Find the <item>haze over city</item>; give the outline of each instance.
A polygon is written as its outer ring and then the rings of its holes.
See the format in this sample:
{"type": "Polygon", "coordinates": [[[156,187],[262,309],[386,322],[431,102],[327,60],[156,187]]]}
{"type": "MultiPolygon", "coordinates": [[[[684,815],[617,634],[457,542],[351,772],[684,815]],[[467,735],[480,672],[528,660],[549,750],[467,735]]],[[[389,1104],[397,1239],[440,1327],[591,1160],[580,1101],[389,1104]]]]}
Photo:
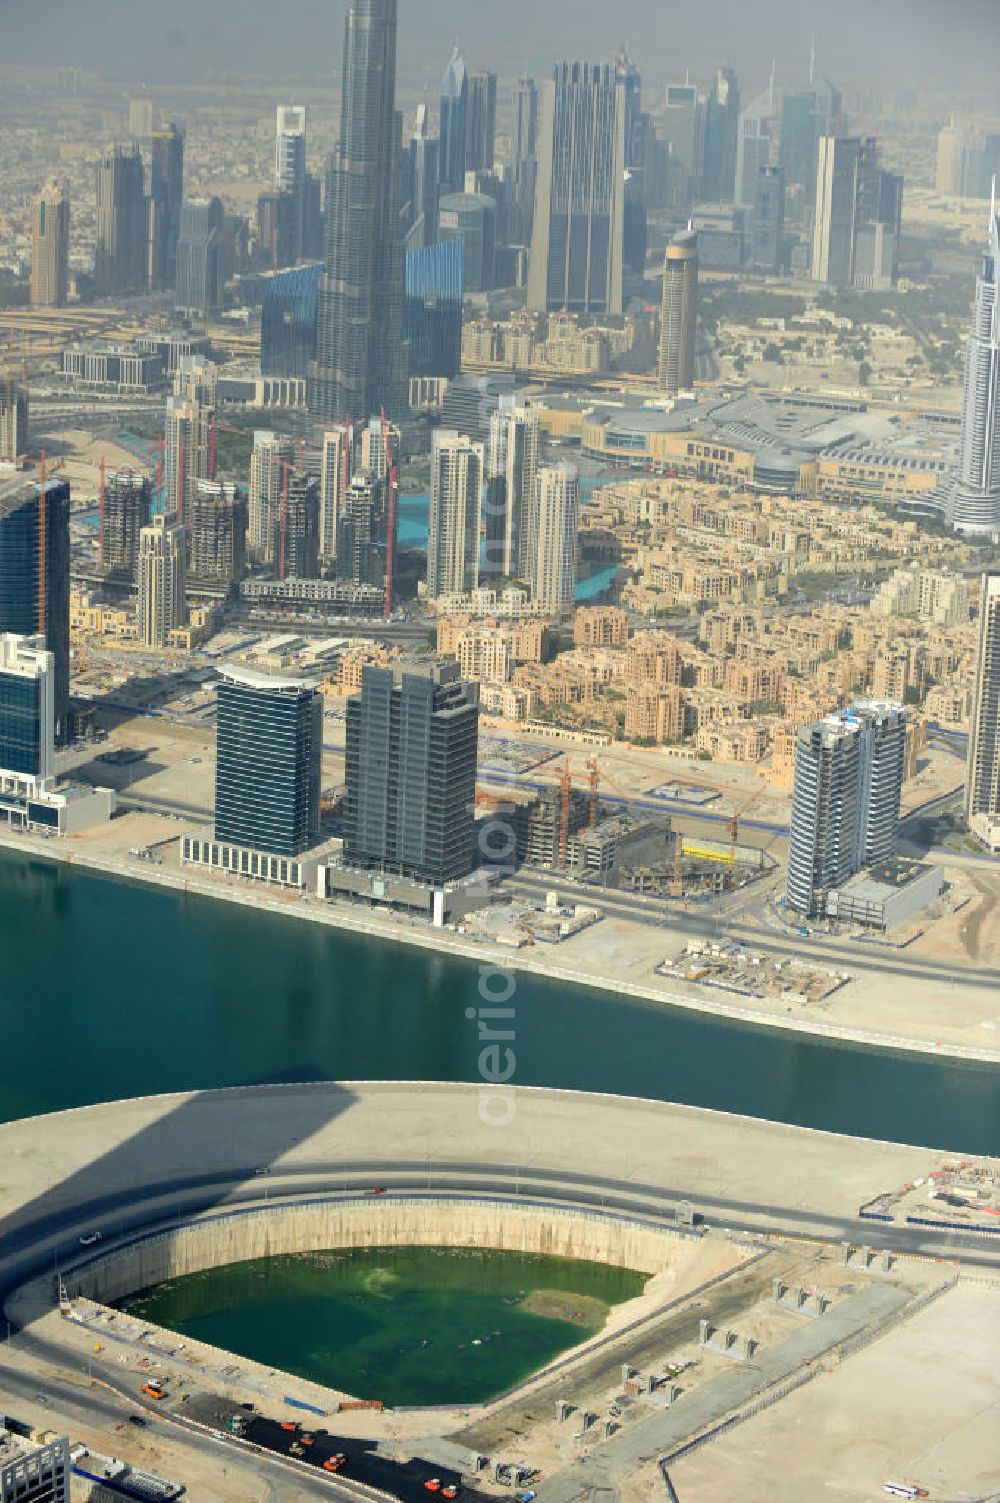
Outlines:
{"type": "Polygon", "coordinates": [[[421,0],[3,0],[0,45],[0,1503],[319,1503],[777,1503],[1000,1499],[1000,94],[996,0],[708,0],[703,4],[421,0]]]}

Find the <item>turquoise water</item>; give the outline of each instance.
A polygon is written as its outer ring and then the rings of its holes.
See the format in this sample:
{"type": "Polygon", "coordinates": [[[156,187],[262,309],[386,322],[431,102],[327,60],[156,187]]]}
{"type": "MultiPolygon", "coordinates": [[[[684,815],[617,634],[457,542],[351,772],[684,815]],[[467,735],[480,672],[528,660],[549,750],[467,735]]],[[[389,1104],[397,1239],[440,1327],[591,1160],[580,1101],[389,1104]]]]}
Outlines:
{"type": "Polygon", "coordinates": [[[644,1276],[594,1263],[465,1249],[385,1248],[277,1258],[243,1263],[179,1279],[128,1304],[135,1315],[176,1332],[359,1397],[392,1405],[476,1403],[508,1388],[602,1327],[609,1308],[642,1292],[644,1276]]]}
{"type": "MultiPolygon", "coordinates": [[[[114,879],[11,853],[0,855],[0,1120],[130,1096],[203,1087],[325,1079],[478,1080],[478,1030],[465,1011],[478,1005],[478,970],[473,962],[233,905],[114,879]]],[[[516,1082],[635,1095],[726,1110],[823,1129],[984,1153],[1000,1153],[1000,1073],[995,1067],[927,1057],[903,1056],[751,1028],[526,974],[518,976],[514,999],[516,1082]]]]}
{"type": "MultiPolygon", "coordinates": [[[[429,497],[425,495],[404,495],[399,498],[397,539],[400,546],[422,552],[426,552],[428,542],[429,520],[429,497]]],[[[616,566],[599,570],[594,574],[578,583],[576,590],[577,601],[591,601],[609,589],[617,572],[616,566]]],[[[585,477],[580,481],[581,498],[586,499],[598,485],[607,483],[606,478],[585,477]]]]}

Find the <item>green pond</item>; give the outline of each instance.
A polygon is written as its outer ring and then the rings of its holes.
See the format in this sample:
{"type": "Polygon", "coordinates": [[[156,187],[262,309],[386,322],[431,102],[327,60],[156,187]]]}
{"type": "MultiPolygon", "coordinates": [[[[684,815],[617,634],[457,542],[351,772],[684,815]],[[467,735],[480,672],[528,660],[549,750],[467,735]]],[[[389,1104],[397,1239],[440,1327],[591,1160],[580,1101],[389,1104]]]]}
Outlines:
{"type": "Polygon", "coordinates": [[[610,1307],[642,1293],[644,1275],[585,1261],[467,1249],[385,1248],[317,1253],[246,1262],[178,1279],[127,1302],[131,1313],[187,1337],[388,1406],[476,1403],[492,1397],[602,1328],[610,1307]]]}

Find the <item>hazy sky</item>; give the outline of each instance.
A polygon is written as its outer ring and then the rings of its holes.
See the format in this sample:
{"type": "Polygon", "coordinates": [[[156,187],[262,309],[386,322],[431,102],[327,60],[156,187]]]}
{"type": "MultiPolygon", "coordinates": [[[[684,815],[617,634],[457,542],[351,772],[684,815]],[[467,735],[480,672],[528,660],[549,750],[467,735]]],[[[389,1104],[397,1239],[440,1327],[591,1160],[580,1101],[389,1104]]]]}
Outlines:
{"type": "MultiPolygon", "coordinates": [[[[491,64],[504,74],[524,68],[541,71],[557,57],[608,57],[625,37],[651,81],[682,78],[687,67],[699,78],[719,64],[733,63],[751,88],[763,79],[774,54],[780,75],[798,82],[806,68],[811,34],[815,31],[820,61],[842,87],[875,83],[919,84],[998,91],[997,60],[1000,49],[1000,0],[619,0],[612,6],[605,0],[400,0],[400,66],[409,84],[436,83],[451,43],[458,38],[474,64],[491,64]]],[[[134,83],[201,79],[210,69],[316,80],[337,70],[345,0],[0,0],[4,57],[16,62],[49,61],[133,76],[134,83]]]]}

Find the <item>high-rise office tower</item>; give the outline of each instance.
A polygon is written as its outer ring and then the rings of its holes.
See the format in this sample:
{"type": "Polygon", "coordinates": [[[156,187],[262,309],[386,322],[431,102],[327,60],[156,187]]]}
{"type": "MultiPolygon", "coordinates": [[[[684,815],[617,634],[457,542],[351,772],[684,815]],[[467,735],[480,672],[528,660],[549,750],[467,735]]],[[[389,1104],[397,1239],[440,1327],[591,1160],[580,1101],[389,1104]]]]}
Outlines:
{"type": "Polygon", "coordinates": [[[8,465],[16,467],[18,463],[28,453],[29,397],[28,388],[6,378],[0,381],[0,465],[8,465]]]}
{"type": "Polygon", "coordinates": [[[697,235],[689,230],[669,244],[665,253],[658,376],[660,388],[672,395],[692,389],[695,383],[698,276],[698,254],[697,235]]]}
{"type": "Polygon", "coordinates": [[[862,701],[850,708],[803,727],[798,731],[786,895],[790,908],[808,917],[824,914],[827,895],[860,870],[891,858],[895,853],[905,762],[907,713],[898,704],[862,701]]]}
{"type": "Polygon", "coordinates": [[[804,89],[784,91],[781,104],[779,162],[783,169],[787,189],[800,189],[799,196],[803,205],[810,206],[815,202],[820,140],[825,136],[840,136],[846,133],[841,94],[826,75],[816,68],[815,48],[811,54],[808,84],[804,89]]]}
{"type": "Polygon", "coordinates": [[[276,113],[275,186],[278,191],[288,194],[291,201],[292,229],[291,259],[295,262],[303,258],[306,224],[306,110],[300,106],[278,106],[276,113]]]}
{"type": "Polygon", "coordinates": [[[935,185],[938,192],[954,195],[961,193],[962,183],[962,169],[966,140],[965,132],[955,124],[954,118],[950,124],[942,128],[938,135],[936,165],[935,185]]]}
{"type": "Polygon", "coordinates": [[[734,196],[737,203],[748,205],[753,203],[755,186],[761,170],[771,164],[772,152],[777,126],[777,109],[773,76],[769,88],[750,102],[739,117],[736,153],[735,182],[734,196]]]}
{"type": "Polygon", "coordinates": [[[469,100],[469,81],[464,56],[456,46],[443,75],[440,100],[439,135],[439,184],[441,193],[461,192],[464,188],[468,134],[469,100]]]}
{"type": "Polygon", "coordinates": [[[217,692],[217,748],[215,802],[215,837],[219,841],[292,859],[316,843],[319,836],[323,723],[323,699],[316,685],[297,679],[272,678],[255,670],[226,665],[217,692]]]}
{"type": "Polygon", "coordinates": [[[352,437],[346,429],[342,428],[324,433],[322,445],[320,477],[318,550],[321,563],[330,563],[337,558],[338,529],[344,495],[350,480],[352,465],[352,437]]]}
{"type": "Polygon", "coordinates": [[[163,129],[153,132],[150,142],[150,210],[153,226],[152,240],[155,247],[155,264],[150,281],[152,287],[175,287],[177,247],[181,228],[181,212],[184,199],[184,134],[176,124],[172,123],[163,129]]]}
{"type": "Polygon", "coordinates": [[[869,138],[823,136],[820,141],[813,242],[812,279],[836,285],[883,289],[893,286],[896,280],[901,224],[903,179],[881,170],[877,142],[869,138]]]}
{"type": "Polygon", "coordinates": [[[222,247],[224,212],[221,201],[217,197],[186,200],[182,206],[180,235],[176,251],[175,310],[188,317],[206,319],[221,307],[223,288],[222,265],[222,247]]]}
{"type": "Polygon", "coordinates": [[[290,196],[278,190],[272,190],[258,195],[256,213],[256,238],[258,261],[268,269],[275,270],[291,266],[294,258],[294,204],[290,196]]]}
{"type": "Polygon", "coordinates": [[[319,511],[320,489],[318,481],[306,473],[296,468],[288,471],[283,481],[275,551],[279,579],[315,579],[318,575],[319,539],[319,511]]]}
{"type": "Polygon", "coordinates": [[[541,97],[538,169],[528,288],[528,307],[541,311],[562,309],[588,313],[622,313],[623,300],[625,91],[613,65],[576,63],[558,64],[541,97]]]}
{"type": "Polygon", "coordinates": [[[42,782],[53,778],[55,767],[55,661],[52,653],[46,650],[44,638],[2,633],[0,637],[0,774],[10,773],[42,782]]]}
{"type": "Polygon", "coordinates": [[[983,576],[976,686],[969,747],[966,794],[966,819],[973,833],[988,838],[992,847],[998,842],[990,836],[1000,822],[1000,572],[990,571],[983,576]]]}
{"type": "Polygon", "coordinates": [[[104,572],[131,579],[135,578],[142,529],[150,524],[152,488],[149,480],[131,471],[119,471],[106,474],[101,541],[101,559],[104,572]]]}
{"type": "Polygon", "coordinates": [[[579,473],[574,465],[562,463],[555,466],[542,467],[538,472],[535,527],[532,556],[532,598],[542,612],[553,615],[563,614],[573,608],[575,596],[577,542],[579,513],[579,473]]]}
{"type": "Polygon", "coordinates": [[[69,629],[70,546],[69,529],[70,487],[67,481],[49,478],[43,487],[32,481],[0,478],[0,631],[28,637],[43,636],[47,650],[54,655],[55,673],[56,737],[60,744],[68,737],[70,664],[69,629]]]}
{"type": "Polygon", "coordinates": [[[233,484],[202,480],[196,483],[189,522],[190,546],[188,573],[200,581],[210,581],[225,585],[237,583],[245,575],[247,558],[247,497],[242,487],[233,484]]]}
{"type": "Polygon", "coordinates": [[[624,90],[625,120],[625,164],[627,172],[640,170],[643,164],[643,149],[642,76],[639,67],[630,57],[627,47],[624,43],[615,62],[618,81],[624,90]]]}
{"type": "Polygon", "coordinates": [[[154,516],[150,524],[141,530],[138,565],[138,632],[140,644],[149,647],[164,647],[171,631],[187,624],[186,579],[186,528],[171,511],[154,516]]]}
{"type": "Polygon", "coordinates": [[[261,312],[260,361],[262,374],[306,378],[310,363],[315,357],[316,312],[322,268],[315,264],[286,269],[265,275],[261,312]]]}
{"type": "Polygon", "coordinates": [[[144,184],[144,167],[138,144],[108,146],[98,163],[96,173],[96,238],[94,272],[96,290],[102,295],[109,296],[144,289],[147,282],[147,248],[148,220],[144,184]]]}
{"type": "Polygon", "coordinates": [[[403,662],[390,668],[365,667],[361,693],[348,700],[346,742],[346,795],[344,819],[344,857],[349,864],[440,887],[468,876],[476,865],[474,817],[478,737],[478,685],[462,681],[457,662],[428,664],[403,662]]]}
{"type": "Polygon", "coordinates": [[[404,308],[404,335],[409,351],[410,376],[439,376],[451,379],[460,374],[464,278],[464,241],[457,237],[407,253],[405,266],[406,296],[404,308]]]}
{"type": "Polygon", "coordinates": [[[166,402],[163,482],[166,510],[175,513],[181,522],[188,518],[196,486],[199,480],[214,479],[210,472],[211,450],[211,428],[214,417],[213,409],[194,397],[171,396],[166,402]]]}
{"type": "Polygon", "coordinates": [[[406,250],[410,252],[435,244],[437,239],[437,210],[439,191],[439,141],[429,135],[428,110],[424,103],[417,108],[415,131],[404,153],[402,194],[406,232],[406,250]]]}
{"type": "Polygon", "coordinates": [[[479,545],[481,502],[485,456],[484,445],[456,432],[436,429],[432,447],[427,579],[427,593],[431,600],[447,594],[463,594],[477,588],[479,576],[479,545]]]}
{"type": "Polygon", "coordinates": [[[253,447],[251,455],[248,512],[248,537],[251,552],[256,562],[275,563],[275,547],[283,480],[283,464],[281,456],[281,441],[272,430],[255,430],[253,438],[253,447]]]}
{"type": "Polygon", "coordinates": [[[784,258],[785,190],[783,171],[780,166],[762,168],[755,185],[753,202],[748,222],[746,261],[749,266],[766,271],[776,271],[781,268],[784,258]]]}
{"type": "Polygon", "coordinates": [[[718,69],[705,108],[705,122],[701,193],[702,197],[709,202],[727,202],[732,200],[735,188],[736,158],[740,111],[740,93],[737,77],[731,68],[718,69]]]}
{"type": "Polygon", "coordinates": [[[966,534],[994,536],[1000,534],[1000,213],[995,202],[991,209],[988,243],[977,280],[975,305],[966,354],[962,428],[957,469],[945,492],[945,516],[953,528],[966,534]]]}
{"type": "Polygon", "coordinates": [[[0,1500],[4,1503],[69,1503],[72,1467],[68,1441],[65,1437],[36,1443],[0,1426],[0,1500]]]}
{"type": "Polygon", "coordinates": [[[403,251],[399,217],[401,126],[395,107],[397,0],[355,0],[346,19],[340,142],[328,176],[326,270],[320,287],[317,315],[317,356],[309,380],[309,412],[327,423],[385,409],[400,415],[406,406],[407,382],[405,351],[402,345],[403,283],[403,251]]]}
{"type": "Polygon", "coordinates": [[[467,130],[464,171],[488,171],[493,168],[495,157],[497,79],[495,73],[484,71],[470,75],[468,86],[467,130]]]}
{"type": "Polygon", "coordinates": [[[497,206],[494,200],[485,194],[467,192],[442,195],[439,207],[439,240],[461,239],[462,244],[463,288],[467,293],[489,291],[495,284],[497,229],[497,206]]]}
{"type": "Polygon", "coordinates": [[[541,438],[538,408],[501,397],[500,409],[491,414],[486,466],[485,537],[481,565],[481,577],[528,579],[531,568],[536,511],[536,488],[541,438]]]}
{"type": "Polygon", "coordinates": [[[512,99],[511,130],[511,160],[512,172],[510,226],[510,239],[512,244],[529,245],[531,238],[537,170],[539,100],[535,80],[529,77],[522,77],[516,83],[512,99]]]}
{"type": "Polygon", "coordinates": [[[32,250],[31,301],[34,306],[65,307],[68,295],[68,255],[70,212],[69,201],[61,185],[56,182],[51,182],[44,187],[34,205],[32,250]]]}
{"type": "Polygon", "coordinates": [[[699,89],[694,83],[686,82],[670,85],[666,89],[664,109],[660,118],[663,137],[669,145],[671,157],[687,175],[685,201],[689,202],[699,195],[703,169],[706,117],[699,89]]]}

